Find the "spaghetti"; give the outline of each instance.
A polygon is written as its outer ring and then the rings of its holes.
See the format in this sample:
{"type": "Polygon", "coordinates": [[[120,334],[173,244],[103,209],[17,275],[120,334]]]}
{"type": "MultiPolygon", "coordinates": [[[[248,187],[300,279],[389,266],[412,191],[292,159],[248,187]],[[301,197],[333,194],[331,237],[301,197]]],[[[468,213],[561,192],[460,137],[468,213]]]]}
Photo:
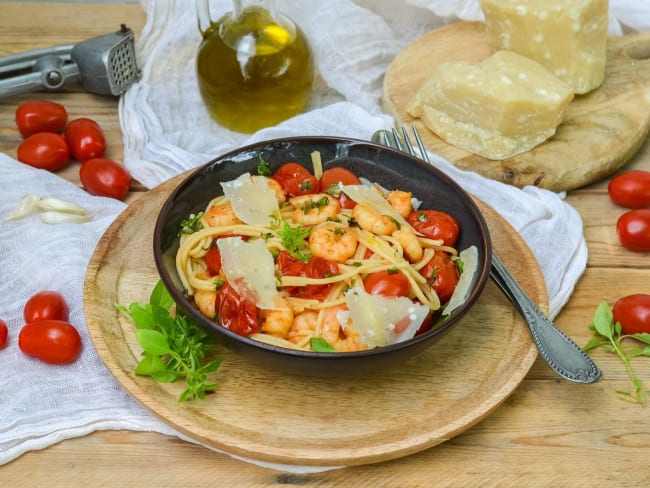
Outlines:
{"type": "Polygon", "coordinates": [[[271,177],[244,175],[232,182],[224,183],[224,195],[213,199],[200,214],[189,216],[184,223],[176,259],[177,274],[201,313],[239,334],[276,346],[321,352],[349,352],[384,346],[408,339],[432,326],[432,317],[449,299],[459,280],[461,263],[455,244],[458,233],[457,223],[451,238],[428,220],[441,212],[414,209],[410,192],[396,191],[388,192],[374,185],[363,184],[353,174],[326,186],[328,170],[313,185],[313,176],[296,163],[287,163],[295,165],[290,182],[282,176],[283,166],[271,177]],[[311,185],[295,185],[302,179],[311,185]],[[261,216],[259,208],[270,213],[261,216]]]}

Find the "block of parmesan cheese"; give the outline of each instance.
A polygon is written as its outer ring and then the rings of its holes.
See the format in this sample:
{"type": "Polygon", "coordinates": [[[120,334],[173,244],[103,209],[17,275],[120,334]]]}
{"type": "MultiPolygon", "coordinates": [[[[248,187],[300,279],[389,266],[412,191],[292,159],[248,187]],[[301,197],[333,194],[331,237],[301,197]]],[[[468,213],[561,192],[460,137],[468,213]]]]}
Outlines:
{"type": "Polygon", "coordinates": [[[606,52],[606,44],[608,25],[608,0],[479,0],[484,14],[488,42],[493,50],[511,50],[535,60],[544,66],[553,74],[570,85],[576,94],[584,94],[600,86],[605,76],[606,52]]]}
{"type": "Polygon", "coordinates": [[[407,107],[407,111],[413,116],[421,119],[427,127],[448,143],[491,159],[500,160],[530,150],[553,135],[564,116],[566,108],[574,96],[570,87],[552,75],[538,63],[511,51],[499,51],[480,63],[451,62],[438,65],[407,107]]]}

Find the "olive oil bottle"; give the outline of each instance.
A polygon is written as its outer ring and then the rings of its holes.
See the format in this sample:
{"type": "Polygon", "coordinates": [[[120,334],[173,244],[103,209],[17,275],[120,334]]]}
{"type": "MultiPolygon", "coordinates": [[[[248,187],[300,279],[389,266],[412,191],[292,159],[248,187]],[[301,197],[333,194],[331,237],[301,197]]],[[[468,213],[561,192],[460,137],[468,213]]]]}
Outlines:
{"type": "Polygon", "coordinates": [[[308,102],[312,87],[314,75],[312,55],[303,33],[292,20],[276,12],[272,1],[233,0],[233,10],[214,22],[209,19],[208,0],[197,0],[199,24],[203,39],[199,48],[196,63],[199,89],[202,97],[213,119],[222,125],[232,130],[245,133],[252,133],[262,128],[274,125],[301,112],[308,102]]]}

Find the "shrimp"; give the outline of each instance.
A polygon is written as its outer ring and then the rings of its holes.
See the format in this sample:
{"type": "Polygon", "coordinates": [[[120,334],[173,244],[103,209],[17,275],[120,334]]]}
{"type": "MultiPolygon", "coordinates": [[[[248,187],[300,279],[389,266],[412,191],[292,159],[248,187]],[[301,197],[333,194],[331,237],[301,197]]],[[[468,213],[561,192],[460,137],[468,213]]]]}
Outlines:
{"type": "Polygon", "coordinates": [[[276,198],[279,204],[285,203],[286,199],[286,193],[278,181],[272,178],[267,177],[265,176],[255,175],[251,177],[254,179],[261,178],[265,178],[269,186],[275,193],[276,198]]]}
{"type": "Polygon", "coordinates": [[[292,343],[304,346],[308,345],[311,338],[316,337],[320,337],[324,339],[338,352],[349,352],[363,350],[367,348],[361,341],[359,336],[350,324],[343,327],[339,320],[338,312],[348,310],[344,304],[339,306],[330,308],[321,312],[322,314],[319,333],[317,334],[317,326],[319,318],[319,313],[312,310],[308,310],[297,315],[286,337],[292,343]]]}
{"type": "Polygon", "coordinates": [[[361,228],[376,235],[390,235],[398,229],[398,226],[396,222],[392,217],[382,214],[377,210],[369,206],[361,204],[357,204],[352,211],[352,216],[361,228]]]}
{"type": "Polygon", "coordinates": [[[261,318],[261,331],[282,338],[286,336],[294,321],[294,313],[286,299],[278,297],[275,302],[277,309],[269,309],[261,310],[260,316],[261,318]]]}
{"type": "Polygon", "coordinates": [[[418,262],[423,257],[423,249],[414,232],[410,227],[404,226],[392,233],[392,237],[396,239],[398,243],[402,246],[404,254],[411,263],[418,262]]]}
{"type": "Polygon", "coordinates": [[[229,201],[221,204],[211,206],[207,211],[205,215],[205,220],[210,227],[216,227],[241,224],[242,222],[235,214],[229,201]]]}
{"type": "Polygon", "coordinates": [[[202,314],[208,318],[213,319],[216,315],[216,302],[217,292],[214,290],[199,290],[201,289],[195,291],[194,296],[194,301],[197,307],[202,314]]]}
{"type": "Polygon", "coordinates": [[[309,248],[313,256],[324,258],[336,262],[344,262],[353,256],[357,250],[358,240],[356,232],[351,228],[345,225],[335,222],[323,222],[312,229],[308,237],[309,248]]]}
{"type": "Polygon", "coordinates": [[[387,192],[386,199],[388,202],[402,217],[406,218],[411,212],[413,208],[412,205],[412,193],[398,190],[395,190],[387,192]]]}
{"type": "Polygon", "coordinates": [[[289,201],[294,209],[292,216],[292,220],[296,223],[309,226],[313,226],[331,219],[336,219],[341,209],[337,200],[328,194],[322,193],[303,195],[290,198],[289,201]]]}

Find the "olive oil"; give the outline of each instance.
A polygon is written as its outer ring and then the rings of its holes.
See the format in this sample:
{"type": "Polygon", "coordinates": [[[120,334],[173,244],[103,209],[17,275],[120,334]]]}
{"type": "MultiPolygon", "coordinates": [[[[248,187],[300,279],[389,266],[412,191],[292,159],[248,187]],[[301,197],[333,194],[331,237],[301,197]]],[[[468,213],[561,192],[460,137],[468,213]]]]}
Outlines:
{"type": "Polygon", "coordinates": [[[278,15],[274,17],[264,8],[254,6],[245,9],[236,16],[231,12],[211,24],[203,33],[203,38],[197,57],[197,74],[201,95],[212,117],[223,126],[238,132],[251,133],[265,127],[272,126],[303,111],[310,96],[314,74],[313,62],[309,47],[300,29],[288,18],[278,15]]]}

